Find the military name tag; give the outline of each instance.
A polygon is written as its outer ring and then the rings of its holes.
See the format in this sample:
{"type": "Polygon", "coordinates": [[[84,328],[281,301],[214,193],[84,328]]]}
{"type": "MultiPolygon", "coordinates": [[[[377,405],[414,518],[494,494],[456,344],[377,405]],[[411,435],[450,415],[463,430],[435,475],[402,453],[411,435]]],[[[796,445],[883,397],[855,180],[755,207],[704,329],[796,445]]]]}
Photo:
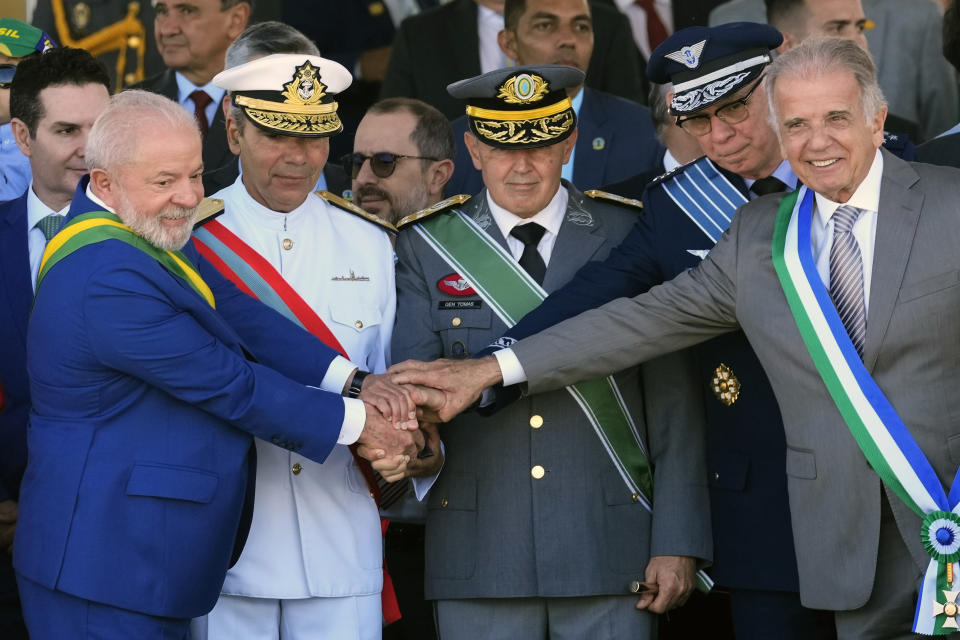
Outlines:
{"type": "Polygon", "coordinates": [[[438,310],[453,310],[474,309],[478,309],[482,308],[482,300],[441,300],[438,304],[438,310]]]}

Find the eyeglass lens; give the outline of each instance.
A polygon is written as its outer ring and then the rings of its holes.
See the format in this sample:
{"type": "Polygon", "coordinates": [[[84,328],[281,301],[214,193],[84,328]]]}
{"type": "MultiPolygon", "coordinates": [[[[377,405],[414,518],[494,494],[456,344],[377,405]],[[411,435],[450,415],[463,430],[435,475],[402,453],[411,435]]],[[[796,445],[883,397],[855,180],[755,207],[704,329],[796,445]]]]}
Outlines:
{"type": "Polygon", "coordinates": [[[387,152],[380,152],[368,156],[358,153],[354,153],[345,155],[342,160],[346,171],[353,179],[357,178],[364,162],[369,158],[372,172],[379,178],[388,178],[394,172],[398,159],[403,156],[387,152]]]}
{"type": "Polygon", "coordinates": [[[15,65],[0,65],[0,86],[9,86],[13,79],[17,68],[15,65]]]}

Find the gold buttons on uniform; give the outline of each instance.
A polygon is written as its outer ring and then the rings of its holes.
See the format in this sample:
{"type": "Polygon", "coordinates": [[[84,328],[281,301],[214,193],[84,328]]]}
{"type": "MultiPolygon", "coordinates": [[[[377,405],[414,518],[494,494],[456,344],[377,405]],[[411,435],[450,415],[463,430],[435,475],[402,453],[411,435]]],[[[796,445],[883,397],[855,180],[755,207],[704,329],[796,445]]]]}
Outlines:
{"type": "Polygon", "coordinates": [[[141,41],[138,36],[129,36],[127,42],[128,47],[132,48],[136,48],[140,46],[141,41]]]}
{"type": "Polygon", "coordinates": [[[282,246],[284,250],[289,250],[293,248],[294,243],[291,238],[286,238],[282,240],[282,246]]]}
{"type": "Polygon", "coordinates": [[[639,502],[639,494],[637,493],[633,493],[631,496],[632,501],[636,503],[637,502],[639,502]]]}
{"type": "Polygon", "coordinates": [[[356,329],[362,329],[364,325],[362,321],[361,320],[357,320],[354,324],[356,329]]]}
{"type": "Polygon", "coordinates": [[[448,506],[449,502],[447,498],[443,498],[440,503],[442,508],[446,508],[448,506]]]}
{"type": "Polygon", "coordinates": [[[544,422],[542,416],[538,415],[532,415],[529,421],[530,426],[534,429],[538,429],[541,428],[544,422]]]}
{"type": "Polygon", "coordinates": [[[457,317],[453,317],[451,321],[452,326],[456,327],[460,326],[462,322],[461,318],[457,317]]]}
{"type": "Polygon", "coordinates": [[[545,476],[545,471],[544,467],[540,465],[535,465],[531,470],[531,476],[535,479],[541,479],[545,476]]]}
{"type": "Polygon", "coordinates": [[[299,475],[302,470],[302,465],[299,463],[294,463],[292,467],[292,471],[294,475],[299,475]]]}

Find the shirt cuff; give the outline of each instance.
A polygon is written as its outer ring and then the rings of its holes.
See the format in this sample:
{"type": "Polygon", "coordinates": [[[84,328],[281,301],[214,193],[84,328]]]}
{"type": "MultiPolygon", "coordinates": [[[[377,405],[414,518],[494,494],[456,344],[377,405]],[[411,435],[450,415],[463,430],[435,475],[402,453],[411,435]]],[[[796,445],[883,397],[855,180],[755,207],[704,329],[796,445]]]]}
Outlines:
{"type": "Polygon", "coordinates": [[[444,457],[444,461],[441,466],[434,475],[423,477],[415,477],[411,478],[411,482],[417,501],[422,502],[436,481],[445,463],[445,447],[442,441],[440,443],[441,453],[444,457]]]}
{"type": "Polygon", "coordinates": [[[341,356],[336,356],[330,364],[320,384],[321,389],[341,395],[350,376],[359,367],[341,356]]]}
{"type": "Polygon", "coordinates": [[[497,359],[501,372],[504,386],[508,386],[528,381],[527,377],[519,360],[510,348],[499,350],[492,355],[497,359]]]}
{"type": "Polygon", "coordinates": [[[366,419],[366,410],[363,401],[353,398],[343,398],[344,406],[344,417],[343,422],[337,442],[339,444],[347,445],[354,444],[359,438],[363,430],[366,419]]]}

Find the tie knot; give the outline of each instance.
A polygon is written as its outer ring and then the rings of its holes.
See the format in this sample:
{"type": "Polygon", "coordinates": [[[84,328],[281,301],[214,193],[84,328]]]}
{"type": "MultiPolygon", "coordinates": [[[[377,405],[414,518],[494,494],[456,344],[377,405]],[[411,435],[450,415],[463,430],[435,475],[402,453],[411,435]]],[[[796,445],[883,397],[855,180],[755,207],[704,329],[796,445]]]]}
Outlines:
{"type": "Polygon", "coordinates": [[[537,247],[545,232],[545,228],[536,223],[528,223],[516,226],[511,230],[510,235],[520,240],[525,246],[530,246],[537,247]]]}
{"type": "Polygon", "coordinates": [[[35,226],[42,232],[48,242],[63,226],[65,219],[64,217],[58,214],[49,214],[37,222],[35,226]]]}
{"type": "Polygon", "coordinates": [[[850,232],[862,212],[861,209],[848,205],[842,205],[833,213],[834,227],[834,234],[850,232]]]}
{"type": "Polygon", "coordinates": [[[774,176],[769,176],[756,181],[750,186],[750,191],[759,196],[766,195],[770,193],[776,193],[786,191],[786,184],[774,176]]]}
{"type": "Polygon", "coordinates": [[[196,108],[200,110],[204,109],[212,102],[212,98],[203,90],[197,89],[191,93],[189,97],[194,103],[196,108]]]}

